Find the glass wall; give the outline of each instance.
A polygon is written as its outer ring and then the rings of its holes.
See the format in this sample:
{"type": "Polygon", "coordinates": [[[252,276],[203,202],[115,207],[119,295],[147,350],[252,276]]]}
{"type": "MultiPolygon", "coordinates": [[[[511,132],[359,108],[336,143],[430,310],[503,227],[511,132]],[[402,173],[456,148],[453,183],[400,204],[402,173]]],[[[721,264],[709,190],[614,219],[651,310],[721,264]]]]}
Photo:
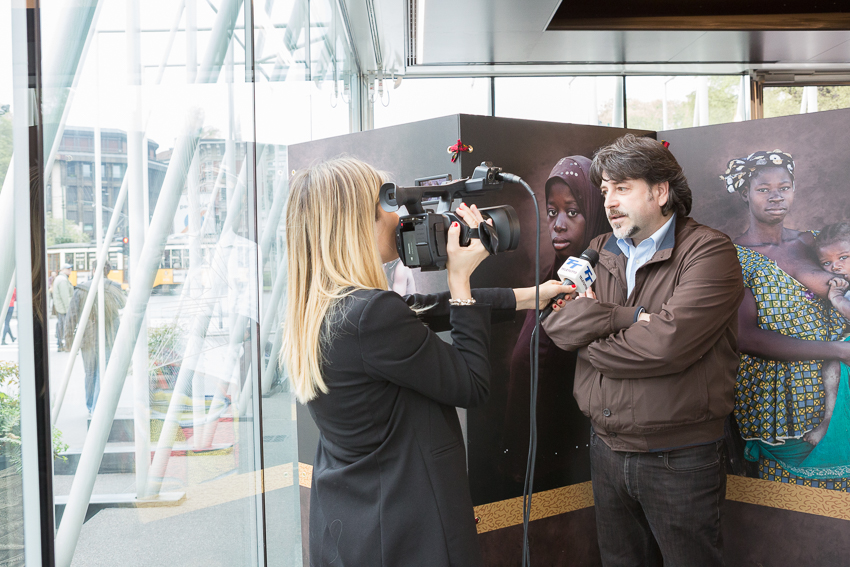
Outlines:
{"type": "Polygon", "coordinates": [[[376,83],[370,95],[374,101],[374,127],[378,128],[460,113],[469,114],[486,115],[490,114],[490,77],[480,78],[403,78],[397,86],[389,77],[384,80],[382,90],[376,83]]]}
{"type": "MultiPolygon", "coordinates": [[[[656,130],[672,129],[744,120],[749,118],[748,78],[737,76],[567,76],[529,77],[493,77],[493,106],[495,116],[503,117],[656,130]]],[[[385,80],[383,92],[374,92],[374,126],[379,127],[457,113],[488,114],[490,101],[488,90],[490,78],[470,79],[452,78],[404,79],[396,90],[390,80],[385,80]]]]}
{"type": "Polygon", "coordinates": [[[45,214],[48,219],[47,265],[56,273],[52,292],[57,316],[49,321],[52,417],[68,447],[55,462],[56,565],[220,564],[258,566],[263,555],[262,494],[258,407],[250,386],[258,381],[258,275],[252,185],[255,158],[253,87],[245,75],[250,66],[250,4],[232,0],[211,4],[195,1],[131,0],[71,3],[47,0],[41,3],[44,139],[47,172],[45,214]]]}
{"type": "Polygon", "coordinates": [[[495,77],[495,116],[594,125],[623,127],[623,78],[611,76],[566,77],[495,77]]]}
{"type": "MultiPolygon", "coordinates": [[[[279,364],[287,272],[281,216],[288,189],[290,144],[348,133],[358,121],[361,74],[337,0],[218,1],[182,0],[42,0],[35,15],[41,38],[41,131],[43,147],[32,155],[38,166],[33,230],[45,229],[44,262],[34,276],[47,291],[47,359],[52,435],[56,566],[172,565],[293,566],[303,564],[294,398],[279,364]]],[[[375,128],[458,113],[654,129],[673,128],[745,119],[745,81],[740,77],[627,77],[599,77],[386,78],[371,94],[375,128]]],[[[13,134],[26,141],[31,118],[13,104],[12,56],[26,60],[26,49],[12,43],[12,9],[0,3],[0,324],[4,325],[0,366],[0,565],[23,565],[25,513],[37,513],[39,502],[25,500],[20,443],[36,444],[22,432],[18,366],[27,340],[32,353],[35,333],[19,334],[16,282],[30,283],[33,270],[29,257],[15,262],[13,178],[29,183],[27,172],[6,175],[13,157],[13,134]]],[[[844,87],[818,87],[817,91],[765,90],[766,115],[804,104],[807,111],[844,106],[844,87]]]]}
{"type": "MultiPolygon", "coordinates": [[[[19,368],[18,329],[15,305],[15,284],[13,280],[13,266],[12,240],[5,241],[12,234],[9,227],[3,227],[3,237],[0,267],[0,323],[3,327],[0,345],[0,565],[16,567],[24,566],[24,530],[21,440],[19,368]]],[[[8,3],[0,4],[0,187],[0,222],[9,223],[11,214],[14,173],[10,168],[13,157],[13,118],[17,112],[13,102],[12,14],[8,3]]]]}
{"type": "Polygon", "coordinates": [[[764,118],[847,108],[850,108],[850,86],[812,86],[789,86],[767,87],[763,88],[764,96],[764,118]]]}
{"type": "Polygon", "coordinates": [[[356,108],[358,89],[358,68],[353,58],[349,39],[336,0],[289,0],[257,4],[255,8],[256,83],[257,137],[259,143],[290,144],[344,134],[351,132],[351,111],[356,108]]]}
{"type": "MultiPolygon", "coordinates": [[[[155,0],[44,0],[32,14],[40,32],[42,151],[26,153],[40,162],[35,194],[44,197],[32,214],[34,231],[43,223],[46,237],[43,278],[50,291],[47,323],[50,415],[54,428],[55,565],[280,565],[302,565],[298,471],[294,400],[278,367],[285,275],[281,215],[288,188],[287,144],[350,132],[359,74],[336,0],[291,0],[254,5],[237,0],[212,2],[155,0]]],[[[21,432],[17,422],[17,323],[0,308],[0,321],[8,321],[11,344],[0,346],[0,565],[23,565],[23,512],[39,515],[38,498],[23,503],[18,448],[21,432]]],[[[9,3],[5,3],[0,17],[0,180],[12,156],[12,55],[26,62],[27,48],[11,48],[9,3]]],[[[15,239],[9,236],[0,255],[0,301],[13,302],[12,271],[2,264],[15,239]]],[[[0,215],[13,215],[10,182],[0,194],[0,215]]],[[[20,281],[28,281],[33,270],[23,258],[17,265],[20,281]]]]}
{"type": "Polygon", "coordinates": [[[667,130],[724,123],[749,119],[748,79],[744,76],[627,76],[626,84],[627,127],[651,130],[667,130]]]}
{"type": "Polygon", "coordinates": [[[336,0],[299,0],[294,2],[269,2],[255,6],[255,37],[257,70],[255,83],[257,128],[256,182],[257,234],[261,269],[259,273],[259,366],[261,373],[264,476],[267,483],[265,494],[266,553],[267,565],[285,567],[302,564],[297,445],[295,422],[295,398],[278,362],[282,344],[281,326],[284,322],[286,273],[284,231],[281,217],[288,190],[289,168],[287,145],[351,132],[352,111],[358,106],[358,69],[336,0]]]}

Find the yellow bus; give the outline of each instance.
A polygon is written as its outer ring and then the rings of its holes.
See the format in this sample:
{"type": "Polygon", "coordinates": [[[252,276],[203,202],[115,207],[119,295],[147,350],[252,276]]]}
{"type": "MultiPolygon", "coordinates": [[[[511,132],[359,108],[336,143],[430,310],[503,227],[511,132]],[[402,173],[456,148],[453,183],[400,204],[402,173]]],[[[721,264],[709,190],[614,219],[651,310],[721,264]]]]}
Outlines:
{"type": "MultiPolygon", "coordinates": [[[[96,263],[97,247],[92,244],[71,243],[53,245],[47,249],[47,261],[48,273],[58,272],[63,264],[71,264],[70,282],[74,285],[88,280],[92,269],[96,263]]],[[[167,293],[176,291],[185,281],[189,266],[189,252],[187,244],[167,244],[153,283],[155,293],[167,293]]],[[[126,260],[122,243],[116,243],[109,247],[108,259],[112,269],[106,277],[120,284],[125,291],[129,288],[126,267],[126,260]]]]}

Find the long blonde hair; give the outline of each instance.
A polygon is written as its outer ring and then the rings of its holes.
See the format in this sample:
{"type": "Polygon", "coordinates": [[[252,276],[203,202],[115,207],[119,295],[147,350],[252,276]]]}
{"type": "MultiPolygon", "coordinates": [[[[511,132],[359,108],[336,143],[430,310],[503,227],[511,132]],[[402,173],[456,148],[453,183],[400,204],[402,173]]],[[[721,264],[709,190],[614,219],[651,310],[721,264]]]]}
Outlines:
{"type": "Polygon", "coordinates": [[[331,338],[333,330],[330,325],[322,326],[326,318],[332,321],[341,299],[360,289],[388,289],[388,283],[382,267],[375,231],[379,191],[383,178],[372,166],[352,158],[336,158],[295,173],[290,181],[290,190],[285,213],[288,270],[287,279],[287,299],[281,362],[286,368],[297,399],[305,403],[328,391],[321,372],[323,353],[331,338]]]}

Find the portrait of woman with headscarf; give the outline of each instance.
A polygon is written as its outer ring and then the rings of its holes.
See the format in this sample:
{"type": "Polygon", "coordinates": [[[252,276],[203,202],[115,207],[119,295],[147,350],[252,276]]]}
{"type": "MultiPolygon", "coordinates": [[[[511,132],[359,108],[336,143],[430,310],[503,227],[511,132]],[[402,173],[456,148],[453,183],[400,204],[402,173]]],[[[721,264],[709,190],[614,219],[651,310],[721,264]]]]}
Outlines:
{"type": "MultiPolygon", "coordinates": [[[[572,395],[576,353],[559,349],[540,328],[537,410],[538,442],[535,476],[535,490],[543,490],[589,480],[589,460],[586,448],[589,438],[590,422],[580,411],[572,395]]],[[[545,211],[551,243],[555,253],[554,263],[541,276],[541,281],[557,279],[557,271],[569,257],[580,255],[594,237],[610,229],[605,213],[600,188],[592,185],[589,179],[591,160],[583,156],[569,156],[557,161],[545,184],[545,211]]],[[[522,483],[525,475],[529,438],[530,368],[531,339],[535,321],[533,312],[528,312],[512,354],[502,450],[503,472],[509,482],[522,483]]]]}
{"type": "Polygon", "coordinates": [[[740,196],[748,211],[748,229],[734,240],[744,277],[745,297],[740,307],[738,346],[741,356],[737,379],[734,417],[744,443],[744,457],[757,465],[758,477],[770,481],[847,491],[850,481],[850,401],[847,388],[850,343],[841,341],[845,321],[829,301],[829,282],[834,276],[819,265],[815,252],[818,234],[812,231],[796,231],[784,225],[797,193],[794,158],[788,153],[774,150],[755,152],[747,156],[730,160],[722,179],[728,192],[740,196]],[[837,384],[841,379],[843,389],[830,393],[825,384],[837,384]]]}

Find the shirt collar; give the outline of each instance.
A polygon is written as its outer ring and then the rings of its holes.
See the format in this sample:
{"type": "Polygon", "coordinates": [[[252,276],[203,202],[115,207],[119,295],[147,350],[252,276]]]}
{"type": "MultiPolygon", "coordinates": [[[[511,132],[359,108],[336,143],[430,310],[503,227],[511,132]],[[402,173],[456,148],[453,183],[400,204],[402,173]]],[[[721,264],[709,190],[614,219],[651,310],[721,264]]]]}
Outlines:
{"type": "MultiPolygon", "coordinates": [[[[665,237],[669,231],[675,220],[676,217],[675,212],[668,221],[647,239],[652,242],[652,253],[656,252],[660,243],[664,241],[665,237]]],[[[621,251],[628,257],[630,257],[630,251],[636,249],[631,238],[618,238],[616,242],[621,251]]]]}

